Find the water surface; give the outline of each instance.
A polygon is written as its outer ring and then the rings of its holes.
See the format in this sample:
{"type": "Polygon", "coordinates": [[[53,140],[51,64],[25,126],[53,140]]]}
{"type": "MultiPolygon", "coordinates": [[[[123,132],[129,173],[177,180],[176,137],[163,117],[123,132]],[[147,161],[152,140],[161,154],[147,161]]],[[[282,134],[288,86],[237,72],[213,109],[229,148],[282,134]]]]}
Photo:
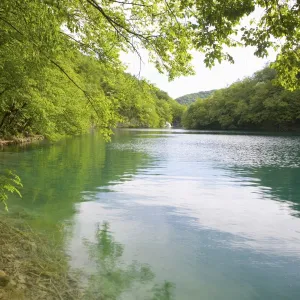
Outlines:
{"type": "Polygon", "coordinates": [[[105,143],[99,134],[95,133],[65,140],[53,145],[44,144],[4,149],[0,154],[0,167],[14,168],[22,178],[24,185],[22,201],[13,198],[12,202],[40,215],[37,226],[52,226],[58,222],[65,225],[65,246],[70,255],[72,265],[83,270],[88,275],[97,272],[97,265],[90,253],[88,245],[97,243],[96,229],[102,230],[101,237],[105,244],[100,246],[101,270],[117,276],[103,283],[102,290],[116,290],[114,297],[118,299],[231,299],[300,299],[300,137],[259,134],[185,131],[181,130],[118,130],[110,143],[105,143]]]}

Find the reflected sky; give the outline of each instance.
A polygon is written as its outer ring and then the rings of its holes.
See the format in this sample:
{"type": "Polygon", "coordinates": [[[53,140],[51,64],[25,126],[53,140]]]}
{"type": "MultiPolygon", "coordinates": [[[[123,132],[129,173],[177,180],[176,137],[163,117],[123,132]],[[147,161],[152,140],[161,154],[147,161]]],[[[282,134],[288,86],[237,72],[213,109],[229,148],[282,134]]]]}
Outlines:
{"type": "MultiPolygon", "coordinates": [[[[95,263],[89,256],[85,242],[95,243],[95,231],[99,225],[109,221],[112,237],[124,247],[121,264],[130,265],[135,261],[148,265],[155,275],[155,283],[171,282],[176,287],[174,293],[175,299],[183,300],[220,299],[224,300],[257,299],[299,299],[300,287],[300,137],[290,135],[256,134],[171,130],[117,130],[110,144],[105,143],[97,133],[67,140],[51,146],[44,145],[0,152],[0,166],[13,167],[24,180],[24,185],[22,205],[31,210],[35,209],[44,216],[40,221],[65,222],[70,226],[66,242],[73,266],[80,268],[89,274],[94,271],[95,263]]],[[[149,286],[134,284],[120,294],[117,299],[149,299],[149,286]]]]}
{"type": "MultiPolygon", "coordinates": [[[[80,249],[80,238],[88,236],[98,221],[108,220],[112,225],[112,229],[118,239],[126,246],[124,255],[127,261],[136,260],[150,264],[160,281],[166,279],[176,284],[176,299],[264,299],[268,297],[272,299],[298,299],[300,292],[300,220],[297,216],[296,204],[300,186],[294,175],[300,175],[298,168],[300,164],[300,137],[291,136],[261,136],[201,134],[193,133],[186,134],[182,131],[151,131],[134,130],[126,131],[127,139],[121,138],[122,132],[118,133],[109,147],[114,152],[130,151],[133,156],[137,153],[145,153],[151,158],[146,167],[140,168],[136,174],[125,174],[123,179],[98,188],[97,192],[83,194],[86,202],[77,205],[78,213],[75,218],[75,230],[72,248],[80,249]],[[276,186],[272,185],[272,173],[274,173],[276,186]],[[275,193],[275,189],[288,192],[275,193]],[[288,180],[287,176],[293,176],[293,181],[288,180]]],[[[124,299],[145,299],[135,290],[131,290],[124,299]]],[[[78,267],[83,264],[81,259],[85,255],[77,253],[74,259],[78,267]]]]}

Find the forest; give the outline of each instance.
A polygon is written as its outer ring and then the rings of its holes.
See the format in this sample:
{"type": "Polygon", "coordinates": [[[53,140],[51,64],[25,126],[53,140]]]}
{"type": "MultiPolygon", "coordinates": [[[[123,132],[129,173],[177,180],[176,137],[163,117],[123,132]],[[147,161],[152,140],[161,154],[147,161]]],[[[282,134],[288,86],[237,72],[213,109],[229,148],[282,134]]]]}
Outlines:
{"type": "Polygon", "coordinates": [[[39,66],[40,61],[35,62],[36,57],[27,52],[28,48],[7,37],[0,47],[2,71],[0,75],[1,102],[0,111],[0,137],[9,138],[20,136],[41,135],[51,139],[57,139],[62,136],[84,133],[91,127],[99,127],[105,135],[110,133],[110,129],[118,126],[151,128],[152,127],[163,127],[167,121],[171,123],[179,121],[183,107],[165,93],[149,83],[145,80],[140,80],[124,71],[124,67],[114,67],[93,57],[84,54],[77,50],[69,50],[59,58],[60,63],[59,67],[52,63],[45,63],[44,67],[39,66]]]}
{"type": "Polygon", "coordinates": [[[210,90],[208,91],[202,91],[195,93],[188,94],[177,98],[175,99],[178,103],[186,105],[188,105],[194,102],[199,98],[203,99],[207,98],[213,94],[215,90],[210,90]]]}
{"type": "MultiPolygon", "coordinates": [[[[144,79],[138,79],[126,73],[126,69],[119,57],[121,52],[133,52],[141,59],[140,48],[149,52],[149,60],[162,73],[166,73],[171,80],[176,77],[194,74],[191,50],[195,49],[204,53],[204,63],[208,68],[224,60],[234,62],[234,58],[225,50],[229,47],[242,46],[253,46],[255,56],[266,57],[270,48],[277,49],[278,56],[272,67],[276,69],[278,80],[284,88],[293,89],[299,87],[299,31],[299,3],[278,3],[278,1],[229,1],[226,5],[222,2],[208,1],[177,1],[168,2],[157,0],[142,1],[84,0],[59,1],[55,0],[1,0],[0,8],[0,137],[5,138],[38,134],[54,140],[62,136],[82,133],[91,127],[98,127],[107,138],[112,133],[111,129],[118,126],[141,127],[163,127],[166,121],[178,125],[184,108],[164,93],[144,79]],[[264,15],[244,26],[239,26],[242,19],[254,12],[258,8],[264,9],[264,15]],[[237,42],[232,37],[239,34],[241,40],[237,42]]],[[[225,129],[230,123],[231,115],[223,116],[229,106],[228,102],[223,109],[220,126],[225,129]]],[[[189,128],[197,127],[192,117],[190,126],[185,119],[184,125],[189,128]]],[[[251,119],[239,121],[244,124],[252,122],[251,119]]],[[[238,121],[233,121],[231,126],[237,126],[238,121]]]]}
{"type": "Polygon", "coordinates": [[[199,99],[190,105],[184,114],[182,122],[184,127],[190,129],[230,129],[283,131],[291,131],[300,129],[300,89],[290,91],[275,83],[276,75],[276,71],[267,67],[257,72],[251,77],[236,82],[227,88],[218,90],[211,96],[207,99],[199,99]]]}
{"type": "Polygon", "coordinates": [[[0,40],[0,138],[7,139],[23,136],[40,135],[54,141],[63,136],[83,133],[92,127],[98,127],[107,138],[112,133],[111,129],[119,126],[134,127],[163,127],[166,122],[179,123],[183,108],[165,93],[145,80],[128,74],[118,57],[120,51],[125,50],[119,37],[106,29],[105,20],[100,18],[96,23],[91,24],[99,12],[90,1],[81,4],[76,1],[63,3],[59,1],[1,1],[0,12],[1,33],[0,40]],[[80,18],[87,21],[84,25],[77,19],[81,8],[80,18]]]}

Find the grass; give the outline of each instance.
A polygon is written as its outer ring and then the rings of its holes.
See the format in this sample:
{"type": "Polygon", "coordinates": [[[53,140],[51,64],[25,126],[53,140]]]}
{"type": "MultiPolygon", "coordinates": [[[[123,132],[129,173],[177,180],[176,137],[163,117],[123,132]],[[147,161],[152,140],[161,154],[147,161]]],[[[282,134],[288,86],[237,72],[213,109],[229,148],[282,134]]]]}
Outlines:
{"type": "Polygon", "coordinates": [[[32,230],[24,218],[17,218],[2,214],[0,222],[0,299],[18,300],[41,299],[51,300],[57,299],[62,300],[77,299],[81,299],[82,292],[78,283],[77,274],[72,272],[68,264],[68,258],[63,250],[63,244],[58,242],[32,230]],[[1,286],[1,278],[4,279],[1,286]]]}

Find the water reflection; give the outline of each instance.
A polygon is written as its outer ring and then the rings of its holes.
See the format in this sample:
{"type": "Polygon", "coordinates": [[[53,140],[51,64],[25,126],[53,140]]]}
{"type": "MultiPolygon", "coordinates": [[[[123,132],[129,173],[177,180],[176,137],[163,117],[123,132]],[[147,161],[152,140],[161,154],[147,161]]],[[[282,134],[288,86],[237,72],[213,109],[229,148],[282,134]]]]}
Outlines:
{"type": "MultiPolygon", "coordinates": [[[[22,179],[24,187],[22,190],[22,201],[18,198],[10,198],[10,209],[14,205],[19,206],[44,215],[44,219],[41,223],[47,219],[49,223],[64,221],[71,218],[76,212],[73,205],[84,200],[84,192],[93,193],[99,189],[115,182],[130,180],[132,176],[149,163],[149,157],[144,153],[133,153],[130,151],[124,151],[121,153],[111,148],[111,144],[105,143],[100,134],[95,131],[93,134],[67,139],[51,145],[45,143],[30,145],[23,147],[4,148],[0,155],[0,167],[15,170],[22,179]]],[[[129,138],[124,135],[117,137],[120,143],[127,140],[129,138]]]]}
{"type": "Polygon", "coordinates": [[[268,197],[276,201],[281,201],[291,208],[290,213],[295,216],[300,217],[300,167],[294,167],[290,168],[286,167],[272,167],[267,166],[263,167],[257,168],[232,169],[235,174],[239,174],[242,178],[247,176],[248,182],[252,182],[258,186],[264,191],[265,197],[268,197]]]}
{"type": "MultiPolygon", "coordinates": [[[[124,292],[130,290],[134,285],[141,284],[146,284],[150,287],[155,276],[149,265],[141,264],[136,261],[130,264],[125,264],[122,260],[124,246],[116,241],[113,236],[108,222],[104,222],[96,231],[95,242],[85,241],[85,246],[88,248],[90,257],[94,264],[95,270],[92,275],[89,276],[84,299],[112,299],[110,300],[118,299],[124,292]]],[[[156,284],[150,288],[146,299],[153,300],[173,300],[173,291],[175,286],[173,283],[165,281],[162,285],[156,284]]]]}
{"type": "Polygon", "coordinates": [[[30,209],[36,209],[45,216],[39,221],[51,220],[55,222],[70,220],[70,237],[65,239],[74,265],[94,274],[90,281],[91,298],[98,292],[97,276],[107,278],[99,285],[108,296],[120,299],[169,299],[173,293],[176,300],[220,299],[224,300],[283,299],[298,300],[300,292],[300,220],[299,216],[300,176],[300,137],[278,136],[258,136],[217,134],[174,131],[121,130],[116,133],[111,144],[106,144],[96,135],[77,138],[49,147],[39,147],[25,151],[0,153],[1,164],[14,166],[22,177],[26,178],[23,204],[30,209]],[[83,243],[84,238],[97,256],[89,256],[83,243]],[[105,221],[109,222],[110,229],[103,224],[95,238],[95,225],[105,221]],[[131,263],[134,261],[145,261],[146,265],[131,263]],[[177,284],[175,290],[169,282],[177,284]],[[156,278],[150,280],[155,272],[156,278]]]}
{"type": "Polygon", "coordinates": [[[300,165],[300,139],[293,137],[272,136],[200,135],[178,135],[166,132],[133,131],[131,139],[120,142],[116,139],[111,147],[119,152],[145,153],[151,156],[152,161],[147,168],[136,173],[130,181],[116,182],[105,187],[110,193],[100,190],[93,197],[94,204],[80,205],[80,224],[84,224],[83,219],[91,216],[93,210],[97,212],[97,217],[111,220],[117,232],[128,248],[127,259],[137,256],[141,261],[146,261],[162,276],[176,282],[176,299],[185,299],[187,294],[192,299],[252,299],[269,297],[273,299],[297,299],[300,292],[300,276],[298,271],[300,267],[300,220],[297,216],[299,186],[295,177],[300,165]],[[136,237],[133,242],[131,236],[136,237]]]}

